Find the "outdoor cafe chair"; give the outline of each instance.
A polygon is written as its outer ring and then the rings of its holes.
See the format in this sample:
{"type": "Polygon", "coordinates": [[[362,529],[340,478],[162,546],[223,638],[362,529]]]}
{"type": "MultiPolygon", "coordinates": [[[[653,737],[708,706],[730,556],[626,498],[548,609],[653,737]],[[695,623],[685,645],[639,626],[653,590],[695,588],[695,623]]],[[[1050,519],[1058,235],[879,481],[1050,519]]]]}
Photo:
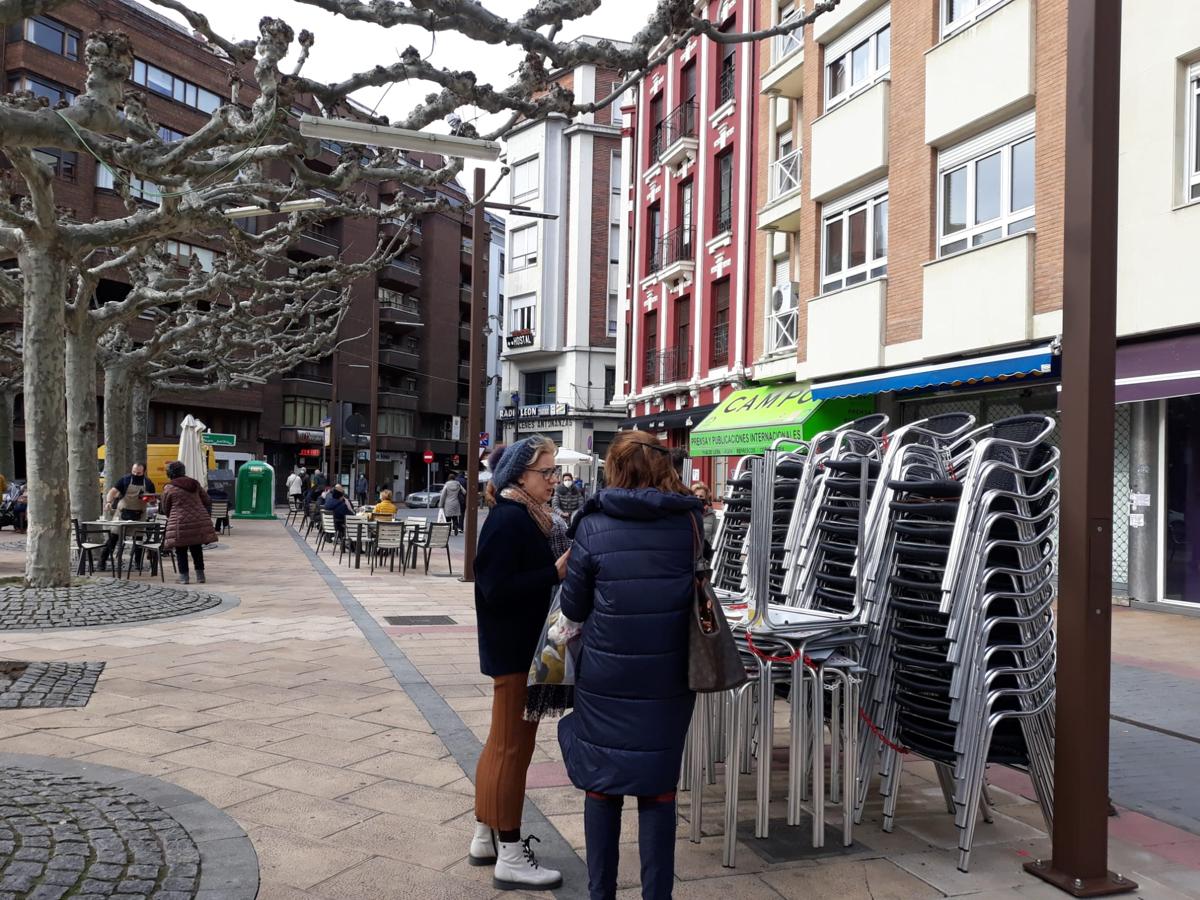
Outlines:
{"type": "Polygon", "coordinates": [[[162,566],[164,553],[163,544],[165,533],[165,524],[157,521],[153,521],[146,524],[144,528],[134,530],[126,540],[125,545],[129,550],[126,572],[126,578],[130,578],[136,556],[139,572],[142,572],[142,561],[149,558],[151,575],[157,570],[161,580],[166,581],[162,566]]]}
{"type": "Polygon", "coordinates": [[[318,555],[328,542],[334,548],[341,542],[337,531],[334,517],[331,512],[320,511],[320,525],[316,549],[318,555]]]}
{"type": "Polygon", "coordinates": [[[305,511],[305,520],[306,524],[304,537],[307,541],[315,529],[319,539],[320,531],[321,513],[319,501],[314,500],[307,504],[305,511]]]}
{"type": "Polygon", "coordinates": [[[288,502],[289,509],[288,514],[285,520],[285,525],[292,525],[301,519],[304,512],[304,505],[300,496],[296,495],[289,495],[288,502]]]}
{"type": "Polygon", "coordinates": [[[231,530],[229,503],[227,500],[214,500],[212,503],[211,516],[214,521],[214,525],[219,532],[227,533],[231,530]]]}
{"type": "Polygon", "coordinates": [[[450,574],[453,574],[449,543],[451,527],[449,523],[430,523],[427,529],[414,540],[411,545],[415,548],[420,548],[424,550],[425,574],[428,574],[431,555],[434,550],[445,549],[450,570],[450,574]]]}
{"type": "Polygon", "coordinates": [[[404,567],[403,559],[405,526],[403,522],[380,521],[377,526],[376,536],[371,557],[371,571],[374,572],[377,557],[382,564],[382,557],[385,553],[389,558],[389,569],[394,572],[397,557],[401,557],[402,571],[404,567]]]}
{"type": "Polygon", "coordinates": [[[348,556],[347,563],[353,563],[360,559],[363,552],[373,556],[371,527],[369,523],[359,520],[359,521],[346,521],[341,537],[338,561],[342,562],[344,556],[348,556]]]}
{"type": "Polygon", "coordinates": [[[76,544],[76,552],[78,560],[78,574],[82,574],[83,566],[86,561],[90,575],[95,573],[93,552],[103,549],[106,543],[106,532],[102,529],[85,525],[76,518],[72,518],[72,526],[74,531],[76,544]]]}

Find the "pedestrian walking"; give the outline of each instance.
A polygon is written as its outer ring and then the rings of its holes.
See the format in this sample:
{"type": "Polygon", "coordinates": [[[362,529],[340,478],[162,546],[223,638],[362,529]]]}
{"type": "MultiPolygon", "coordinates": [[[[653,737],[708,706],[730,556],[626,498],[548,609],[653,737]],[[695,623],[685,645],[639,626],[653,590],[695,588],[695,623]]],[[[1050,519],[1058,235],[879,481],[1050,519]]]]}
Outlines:
{"type": "Polygon", "coordinates": [[[531,845],[536,836],[520,837],[527,769],[534,750],[538,723],[525,721],[526,679],[555,588],[565,574],[568,556],[564,526],[547,505],[558,478],[553,440],[537,434],[493,452],[489,465],[493,475],[485,493],[492,508],[481,531],[475,565],[475,599],[481,673],[492,677],[494,686],[490,730],[477,767],[475,802],[476,825],[468,856],[472,865],[495,864],[493,885],[502,889],[547,890],[561,886],[560,872],[540,866],[531,845]]]}
{"type": "Polygon", "coordinates": [[[368,494],[368,481],[365,474],[359,474],[355,483],[355,492],[356,500],[359,506],[365,505],[368,494]]]}
{"type": "Polygon", "coordinates": [[[304,480],[298,471],[294,470],[288,477],[286,481],[286,489],[289,499],[297,501],[301,498],[304,488],[304,480]]]}
{"type": "Polygon", "coordinates": [[[584,824],[590,900],[613,900],[616,892],[623,797],[637,796],[642,893],[644,900],[668,900],[672,897],[676,820],[676,790],[694,699],[688,685],[689,616],[694,604],[694,554],[703,506],[678,477],[669,452],[651,433],[631,431],[618,434],[606,456],[607,487],[586,502],[573,522],[574,542],[560,600],[564,617],[584,624],[572,712],[560,721],[558,737],[568,775],[575,786],[585,791],[584,824]]]}
{"type": "Polygon", "coordinates": [[[570,473],[565,473],[552,498],[552,509],[569,524],[584,501],[584,496],[580,486],[570,473]]]}
{"type": "Polygon", "coordinates": [[[707,484],[702,481],[696,481],[691,486],[691,492],[703,503],[703,534],[707,546],[711,549],[715,534],[717,520],[711,497],[711,492],[707,484]]]}
{"type": "Polygon", "coordinates": [[[465,489],[460,481],[453,476],[448,479],[440,494],[440,502],[445,518],[451,525],[453,534],[460,534],[463,530],[463,512],[465,496],[465,489]]]}
{"type": "Polygon", "coordinates": [[[217,542],[218,538],[211,517],[211,499],[202,485],[196,480],[187,476],[184,464],[178,460],[167,464],[166,471],[169,481],[164,487],[160,508],[167,519],[163,543],[164,549],[174,550],[179,584],[189,584],[188,554],[190,550],[197,583],[206,583],[203,545],[217,542]]]}
{"type": "MultiPolygon", "coordinates": [[[[152,481],[146,476],[144,464],[139,462],[132,465],[130,474],[119,479],[106,495],[105,502],[109,509],[116,510],[120,519],[126,521],[140,521],[144,517],[147,503],[145,498],[155,493],[155,487],[152,481]]],[[[120,538],[120,531],[112,530],[101,553],[100,568],[103,572],[120,538]]]]}

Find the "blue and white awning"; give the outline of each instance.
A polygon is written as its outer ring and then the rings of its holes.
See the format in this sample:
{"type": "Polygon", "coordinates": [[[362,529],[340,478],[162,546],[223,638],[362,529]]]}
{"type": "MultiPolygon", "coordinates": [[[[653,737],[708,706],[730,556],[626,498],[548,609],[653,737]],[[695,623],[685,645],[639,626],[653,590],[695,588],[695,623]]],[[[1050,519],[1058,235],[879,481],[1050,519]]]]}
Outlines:
{"type": "Polygon", "coordinates": [[[942,387],[957,387],[1052,374],[1055,345],[1048,344],[1039,347],[988,356],[901,368],[843,379],[813,383],[811,390],[814,399],[826,399],[942,387]]]}

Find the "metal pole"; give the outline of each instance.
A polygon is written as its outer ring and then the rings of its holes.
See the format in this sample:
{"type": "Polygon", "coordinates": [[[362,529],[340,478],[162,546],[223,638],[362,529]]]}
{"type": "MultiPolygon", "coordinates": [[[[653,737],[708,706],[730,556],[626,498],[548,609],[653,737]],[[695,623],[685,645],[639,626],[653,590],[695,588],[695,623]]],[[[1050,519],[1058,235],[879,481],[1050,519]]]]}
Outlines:
{"type": "Polygon", "coordinates": [[[335,349],[332,359],[332,382],[331,386],[332,406],[329,457],[330,470],[329,477],[330,486],[337,483],[340,466],[339,446],[338,437],[342,412],[338,399],[338,373],[340,352],[335,349]]]}
{"type": "Polygon", "coordinates": [[[377,461],[378,406],[379,384],[379,301],[377,292],[372,300],[371,351],[370,376],[369,435],[369,457],[367,465],[368,494],[367,503],[373,503],[378,487],[376,479],[377,475],[377,461]]]}
{"type": "Polygon", "coordinates": [[[1133,891],[1137,885],[1107,870],[1113,462],[1121,0],[1069,0],[1064,205],[1061,517],[1058,622],[1056,727],[1052,859],[1026,864],[1025,869],[1075,897],[1095,897],[1133,891]]]}
{"type": "MultiPolygon", "coordinates": [[[[486,322],[487,264],[489,233],[485,217],[484,201],[486,190],[484,169],[476,167],[474,181],[474,204],[472,220],[473,256],[469,331],[470,335],[468,421],[467,426],[468,440],[476,440],[481,430],[484,374],[486,352],[483,345],[483,326],[486,322]]],[[[478,490],[479,456],[477,449],[471,448],[467,456],[467,485],[465,519],[464,581],[473,583],[478,524],[478,490]]]]}

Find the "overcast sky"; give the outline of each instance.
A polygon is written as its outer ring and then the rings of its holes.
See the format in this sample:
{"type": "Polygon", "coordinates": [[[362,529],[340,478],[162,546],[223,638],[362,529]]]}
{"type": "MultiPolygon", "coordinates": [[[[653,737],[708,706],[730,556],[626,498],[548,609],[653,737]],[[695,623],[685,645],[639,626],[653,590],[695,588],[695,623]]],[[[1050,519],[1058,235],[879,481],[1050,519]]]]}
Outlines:
{"type": "MultiPolygon", "coordinates": [[[[206,15],[216,31],[233,40],[256,39],[258,21],[263,15],[285,19],[297,32],[306,28],[317,37],[303,74],[324,81],[339,81],[352,73],[396,62],[402,51],[410,45],[438,66],[473,69],[481,82],[503,88],[510,84],[520,58],[519,50],[478,43],[451,33],[433,35],[418,28],[384,28],[348,20],[292,0],[191,0],[192,8],[206,15]]],[[[598,12],[563,27],[562,40],[585,34],[627,41],[639,29],[652,5],[634,0],[603,0],[598,12]]],[[[425,82],[394,85],[390,90],[370,89],[355,95],[355,99],[395,121],[404,118],[415,103],[438,87],[425,82]]],[[[520,16],[534,0],[485,0],[484,7],[512,19],[520,16]]],[[[505,117],[483,116],[474,122],[481,133],[498,126],[505,117]]],[[[461,181],[470,186],[472,161],[468,161],[461,181]]],[[[476,119],[477,113],[464,109],[464,120],[476,119]]],[[[183,22],[181,17],[155,6],[159,12],[183,22]]],[[[508,199],[503,185],[495,198],[508,199]]],[[[498,175],[498,167],[487,167],[498,175]]]]}

